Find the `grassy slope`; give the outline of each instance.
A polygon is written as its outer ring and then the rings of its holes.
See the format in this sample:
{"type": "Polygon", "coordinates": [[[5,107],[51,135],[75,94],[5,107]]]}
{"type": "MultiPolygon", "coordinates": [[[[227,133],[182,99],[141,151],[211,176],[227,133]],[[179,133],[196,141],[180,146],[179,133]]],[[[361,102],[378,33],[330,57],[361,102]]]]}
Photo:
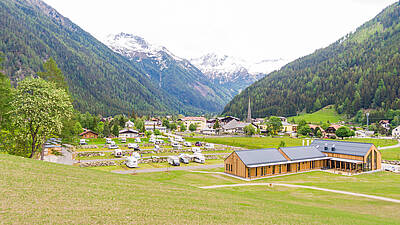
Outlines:
{"type": "Polygon", "coordinates": [[[289,116],[288,121],[292,121],[294,119],[296,123],[301,120],[303,119],[310,123],[318,123],[322,122],[324,123],[328,121],[331,123],[336,123],[345,119],[344,117],[338,114],[332,106],[328,106],[316,112],[309,114],[303,114],[298,116],[290,117],[289,116]]]}
{"type": "Polygon", "coordinates": [[[392,149],[380,150],[382,154],[382,158],[386,160],[400,160],[400,148],[394,148],[392,149]]]}
{"type": "MultiPolygon", "coordinates": [[[[64,224],[100,224],[122,223],[157,224],[162,223],[185,224],[223,224],[319,224],[323,223],[338,224],[400,224],[400,214],[398,214],[398,204],[347,196],[336,195],[310,190],[275,187],[271,188],[261,187],[244,187],[203,190],[196,187],[207,185],[236,183],[240,181],[218,175],[193,173],[181,171],[177,172],[144,174],[132,176],[54,164],[0,154],[0,212],[2,223],[35,224],[51,223],[64,224]]],[[[400,184],[400,176],[387,173],[380,173],[385,178],[380,182],[374,182],[383,178],[376,175],[365,175],[365,179],[356,177],[349,178],[318,172],[306,174],[300,174],[283,178],[270,179],[274,181],[302,183],[312,182],[321,185],[334,185],[342,189],[344,184],[354,191],[377,193],[394,197],[399,196],[400,184]],[[365,180],[372,182],[378,188],[370,188],[365,180]]]]}

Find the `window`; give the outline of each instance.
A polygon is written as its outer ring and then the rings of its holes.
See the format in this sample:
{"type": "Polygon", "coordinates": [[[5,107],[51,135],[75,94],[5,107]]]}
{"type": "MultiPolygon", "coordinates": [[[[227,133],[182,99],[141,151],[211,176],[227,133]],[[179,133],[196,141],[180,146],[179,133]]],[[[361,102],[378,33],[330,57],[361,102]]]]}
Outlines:
{"type": "Polygon", "coordinates": [[[258,168],[256,166],[255,171],[255,176],[257,176],[257,172],[258,168]]]}
{"type": "Polygon", "coordinates": [[[248,168],[248,176],[250,179],[251,175],[251,168],[248,168]]]}
{"type": "Polygon", "coordinates": [[[275,174],[275,166],[272,166],[272,174],[275,174]]]}

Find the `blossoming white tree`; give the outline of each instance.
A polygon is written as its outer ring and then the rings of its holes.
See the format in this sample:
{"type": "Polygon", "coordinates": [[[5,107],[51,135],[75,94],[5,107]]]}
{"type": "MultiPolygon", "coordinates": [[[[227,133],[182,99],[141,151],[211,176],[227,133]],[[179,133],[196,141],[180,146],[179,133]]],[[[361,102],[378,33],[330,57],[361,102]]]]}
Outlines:
{"type": "Polygon", "coordinates": [[[62,121],[70,119],[72,115],[73,109],[69,95],[61,88],[57,88],[55,83],[46,81],[40,78],[26,78],[18,84],[15,97],[11,104],[13,110],[12,112],[14,127],[19,130],[17,138],[21,141],[26,142],[28,147],[25,150],[31,159],[37,152],[43,151],[42,146],[48,137],[55,134],[60,133],[63,125],[62,121]]]}

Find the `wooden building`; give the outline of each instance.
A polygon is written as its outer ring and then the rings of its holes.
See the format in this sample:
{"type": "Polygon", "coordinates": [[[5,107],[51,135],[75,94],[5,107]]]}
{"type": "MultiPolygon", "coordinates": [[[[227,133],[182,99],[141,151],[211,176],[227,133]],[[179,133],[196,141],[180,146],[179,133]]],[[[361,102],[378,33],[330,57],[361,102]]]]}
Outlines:
{"type": "Polygon", "coordinates": [[[88,129],[84,129],[84,130],[85,131],[78,135],[85,139],[96,138],[98,138],[98,134],[95,132],[88,129]]]}
{"type": "Polygon", "coordinates": [[[346,171],[355,173],[357,172],[381,169],[381,154],[373,144],[366,143],[344,142],[324,140],[316,140],[309,146],[287,147],[282,147],[278,149],[262,149],[234,151],[225,159],[225,172],[237,176],[249,179],[271,176],[276,175],[301,172],[322,169],[330,169],[346,171]]]}

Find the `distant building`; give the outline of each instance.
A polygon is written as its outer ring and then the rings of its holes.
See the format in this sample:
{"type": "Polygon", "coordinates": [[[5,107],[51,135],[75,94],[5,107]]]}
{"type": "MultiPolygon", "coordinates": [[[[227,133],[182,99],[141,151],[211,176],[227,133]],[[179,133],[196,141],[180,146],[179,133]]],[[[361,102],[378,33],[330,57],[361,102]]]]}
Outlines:
{"type": "Polygon", "coordinates": [[[389,130],[390,129],[390,125],[389,120],[380,120],[379,123],[380,127],[381,126],[387,130],[389,130]]]}
{"type": "Polygon", "coordinates": [[[197,128],[198,129],[195,129],[199,131],[207,128],[207,121],[205,117],[185,117],[181,119],[178,120],[181,120],[187,128],[188,130],[191,124],[195,124],[197,128]]]}
{"type": "Polygon", "coordinates": [[[80,134],[78,135],[85,139],[96,138],[98,138],[98,134],[97,133],[93,131],[88,129],[84,129],[84,131],[80,134]]]}
{"type": "Polygon", "coordinates": [[[244,127],[249,125],[251,124],[256,130],[257,128],[258,127],[251,123],[247,123],[241,122],[234,120],[232,120],[232,121],[228,123],[223,126],[222,127],[222,132],[227,133],[244,133],[244,127]]]}
{"type": "Polygon", "coordinates": [[[128,120],[125,124],[125,128],[134,128],[135,126],[135,125],[132,121],[128,120]]]}
{"type": "Polygon", "coordinates": [[[125,128],[119,131],[119,138],[132,138],[137,137],[139,136],[139,132],[133,129],[127,128],[125,128]]]}
{"type": "Polygon", "coordinates": [[[392,137],[399,138],[400,138],[400,126],[397,127],[392,130],[392,137]]]}

